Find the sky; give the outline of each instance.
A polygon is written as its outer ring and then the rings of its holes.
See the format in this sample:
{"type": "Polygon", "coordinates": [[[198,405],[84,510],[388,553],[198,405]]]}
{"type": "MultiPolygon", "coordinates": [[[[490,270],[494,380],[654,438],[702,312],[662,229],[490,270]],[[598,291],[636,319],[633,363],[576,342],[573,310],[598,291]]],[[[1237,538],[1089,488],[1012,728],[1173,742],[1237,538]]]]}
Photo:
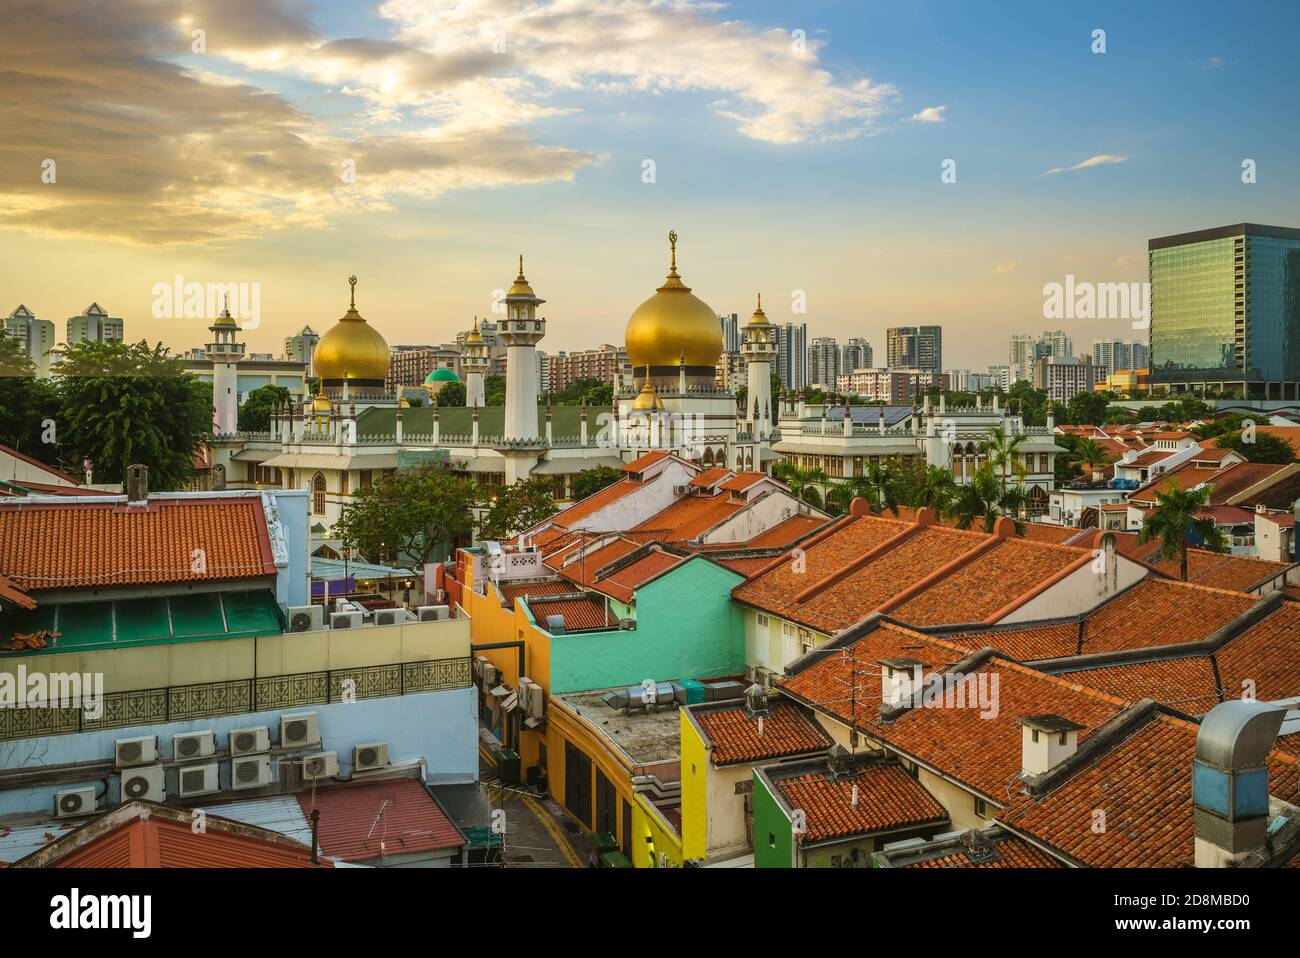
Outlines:
{"type": "Polygon", "coordinates": [[[57,326],[95,300],[126,321],[128,335],[184,349],[206,342],[208,318],[159,317],[158,283],[256,283],[260,315],[243,323],[249,351],[280,353],[284,338],[307,324],[323,332],[347,310],[348,274],[358,275],[357,307],[391,344],[447,342],[492,309],[494,293],[511,284],[520,252],[548,323],[546,352],[620,342],[627,317],[663,281],[669,229],[676,229],[682,279],[717,312],[749,316],[758,291],[773,322],[808,322],[810,336],[867,336],[882,364],[887,326],[941,323],[948,369],[1006,362],[1009,334],[1065,328],[1083,353],[1094,338],[1135,336],[1127,320],[1044,320],[1045,283],[1144,281],[1148,238],[1244,221],[1300,228],[1300,135],[1294,38],[1300,31],[1300,5],[1289,3],[802,2],[798,3],[601,0],[397,0],[349,4],[267,0],[6,0],[0,37],[0,314],[22,303],[57,326]],[[1255,183],[1242,183],[1243,161],[1254,160],[1255,183]]]}

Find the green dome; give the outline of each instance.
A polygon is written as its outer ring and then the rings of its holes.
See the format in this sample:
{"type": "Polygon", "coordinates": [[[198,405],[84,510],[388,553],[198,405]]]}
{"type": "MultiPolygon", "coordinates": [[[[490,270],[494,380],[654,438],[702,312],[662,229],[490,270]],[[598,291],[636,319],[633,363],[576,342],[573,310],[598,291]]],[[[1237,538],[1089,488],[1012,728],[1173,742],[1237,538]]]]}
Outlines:
{"type": "Polygon", "coordinates": [[[442,382],[460,382],[459,377],[452,369],[446,368],[433,370],[424,380],[425,384],[430,384],[442,382]]]}

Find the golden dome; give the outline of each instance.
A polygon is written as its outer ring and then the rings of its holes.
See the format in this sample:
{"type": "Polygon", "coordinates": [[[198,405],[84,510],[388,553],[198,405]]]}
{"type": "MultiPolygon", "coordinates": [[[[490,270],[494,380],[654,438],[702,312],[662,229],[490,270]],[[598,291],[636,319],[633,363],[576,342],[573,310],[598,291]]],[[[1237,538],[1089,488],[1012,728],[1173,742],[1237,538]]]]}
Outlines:
{"type": "Polygon", "coordinates": [[[535,296],[534,292],[528,282],[524,275],[523,268],[523,258],[521,253],[519,256],[519,273],[506,296],[516,296],[521,295],[531,297],[535,296]]]}
{"type": "Polygon", "coordinates": [[[648,411],[662,409],[663,404],[652,384],[649,375],[649,370],[647,367],[647,376],[642,388],[632,405],[632,410],[648,411]]]}
{"type": "Polygon", "coordinates": [[[327,414],[332,412],[332,404],[328,397],[322,393],[318,393],[312,403],[312,411],[318,413],[325,413],[327,414]]]}
{"type": "Polygon", "coordinates": [[[476,316],[475,321],[466,337],[465,341],[467,345],[475,345],[483,343],[483,338],[479,328],[476,316]]]}
{"type": "Polygon", "coordinates": [[[683,284],[676,270],[675,254],[676,232],[669,233],[671,251],[671,267],[663,285],[634,311],[626,327],[625,340],[630,363],[635,367],[648,365],[662,367],[681,365],[713,367],[724,349],[720,321],[712,308],[691,293],[690,288],[683,284]]]}
{"type": "Polygon", "coordinates": [[[349,311],[322,336],[315,348],[313,362],[315,374],[322,380],[340,380],[384,381],[389,371],[391,359],[388,345],[380,333],[367,323],[355,308],[355,294],[356,276],[348,278],[353,291],[349,311]]]}
{"type": "Polygon", "coordinates": [[[761,292],[757,296],[757,304],[756,309],[749,322],[750,326],[764,326],[771,325],[763,310],[761,304],[761,292]]]}

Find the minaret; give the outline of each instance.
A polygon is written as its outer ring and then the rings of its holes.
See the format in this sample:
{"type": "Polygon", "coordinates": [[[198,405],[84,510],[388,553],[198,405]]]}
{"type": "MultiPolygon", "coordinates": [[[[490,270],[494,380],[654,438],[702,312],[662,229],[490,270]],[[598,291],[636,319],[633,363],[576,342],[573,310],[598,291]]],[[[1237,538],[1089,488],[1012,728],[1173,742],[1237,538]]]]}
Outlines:
{"type": "Polygon", "coordinates": [[[499,337],[507,349],[507,367],[504,430],[505,440],[536,440],[538,436],[537,402],[538,396],[536,345],[545,335],[545,319],[536,317],[537,307],[545,301],[536,296],[524,275],[522,253],[519,258],[519,273],[505,298],[507,314],[499,329],[499,337]]]}
{"type": "Polygon", "coordinates": [[[752,428],[756,439],[764,439],[772,432],[771,409],[771,365],[777,354],[775,329],[768,320],[761,306],[761,294],[759,294],[756,309],[745,330],[745,339],[741,346],[742,354],[748,363],[748,398],[756,407],[752,428]]]}
{"type": "Polygon", "coordinates": [[[485,407],[485,378],[489,364],[488,349],[479,327],[477,316],[465,340],[465,352],[462,361],[462,366],[465,373],[466,397],[466,405],[472,407],[485,407]]]}
{"type": "Polygon", "coordinates": [[[244,355],[244,344],[236,341],[239,328],[229,312],[227,296],[222,312],[209,328],[213,334],[213,341],[206,345],[206,357],[213,365],[213,399],[214,413],[213,434],[231,434],[237,431],[238,415],[238,380],[237,365],[244,355]]]}

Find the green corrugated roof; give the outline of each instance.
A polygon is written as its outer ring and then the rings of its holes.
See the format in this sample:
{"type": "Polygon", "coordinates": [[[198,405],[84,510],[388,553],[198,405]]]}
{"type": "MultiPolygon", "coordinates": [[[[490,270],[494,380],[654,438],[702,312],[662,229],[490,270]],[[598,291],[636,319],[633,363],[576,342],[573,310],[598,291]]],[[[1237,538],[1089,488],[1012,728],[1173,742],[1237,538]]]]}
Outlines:
{"type": "MultiPolygon", "coordinates": [[[[395,409],[388,407],[371,407],[358,416],[358,436],[395,435],[395,409]]],[[[553,406],[552,432],[555,439],[577,439],[580,435],[581,406],[553,406]]],[[[439,407],[440,435],[470,435],[472,431],[472,410],[467,407],[439,407]]],[[[405,436],[432,434],[432,406],[422,406],[403,409],[403,431],[405,436]]],[[[480,408],[479,434],[484,437],[502,435],[504,431],[504,406],[488,406],[480,408]]],[[[594,439],[597,428],[597,417],[603,412],[608,413],[608,407],[588,407],[588,421],[589,437],[594,439]]],[[[537,407],[539,436],[545,437],[545,404],[537,407]]]]}

